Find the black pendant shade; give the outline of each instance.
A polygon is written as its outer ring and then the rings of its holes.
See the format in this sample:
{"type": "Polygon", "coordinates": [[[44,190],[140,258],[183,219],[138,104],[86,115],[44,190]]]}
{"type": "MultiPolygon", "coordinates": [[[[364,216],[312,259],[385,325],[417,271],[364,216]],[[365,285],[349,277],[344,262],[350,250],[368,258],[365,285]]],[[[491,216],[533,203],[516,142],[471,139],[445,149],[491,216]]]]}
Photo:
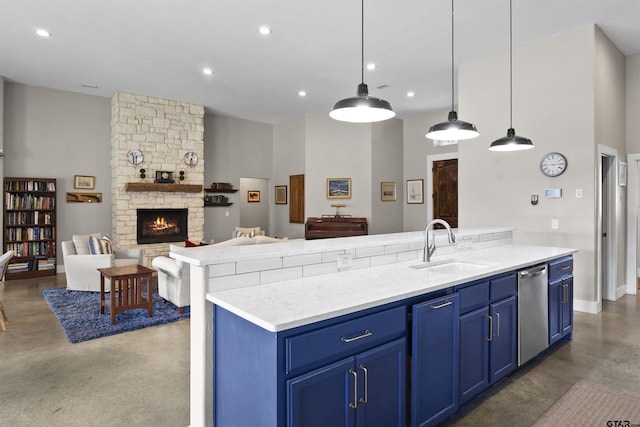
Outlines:
{"type": "Polygon", "coordinates": [[[390,103],[382,99],[368,96],[368,87],[364,82],[364,0],[361,3],[361,82],[357,88],[357,96],[343,99],[335,103],[333,110],[329,113],[330,117],[336,120],[357,123],[368,123],[381,121],[389,119],[395,116],[390,103]]]}
{"type": "Polygon", "coordinates": [[[513,65],[512,28],[512,0],[510,0],[510,4],[509,13],[510,17],[509,22],[510,27],[509,31],[510,39],[510,52],[509,56],[510,78],[510,127],[507,132],[507,136],[499,138],[491,143],[489,150],[494,151],[519,151],[534,148],[534,144],[530,139],[516,135],[512,124],[513,112],[513,65]]]}
{"type": "Polygon", "coordinates": [[[458,120],[457,113],[454,108],[454,53],[454,0],[451,0],[451,110],[448,115],[448,121],[434,124],[428,131],[425,136],[430,139],[434,140],[434,145],[438,142],[456,143],[460,140],[472,139],[480,135],[474,124],[464,121],[458,120]]]}
{"type": "Polygon", "coordinates": [[[534,145],[530,139],[523,137],[517,136],[513,128],[509,128],[507,132],[507,136],[499,138],[492,142],[489,149],[492,151],[517,151],[529,149],[534,147],[534,145]]]}

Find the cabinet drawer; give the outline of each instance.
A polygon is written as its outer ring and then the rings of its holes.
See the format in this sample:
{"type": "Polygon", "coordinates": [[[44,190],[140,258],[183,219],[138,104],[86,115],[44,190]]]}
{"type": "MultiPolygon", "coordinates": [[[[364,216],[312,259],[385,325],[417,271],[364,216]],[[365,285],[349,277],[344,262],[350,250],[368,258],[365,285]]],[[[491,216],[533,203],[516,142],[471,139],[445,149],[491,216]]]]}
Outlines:
{"type": "Polygon", "coordinates": [[[396,308],[373,314],[286,339],[286,367],[287,373],[301,369],[320,365],[388,341],[394,338],[406,335],[406,308],[402,306],[396,308]]]}
{"type": "Polygon", "coordinates": [[[548,279],[550,283],[565,276],[572,274],[573,266],[573,258],[570,256],[550,261],[548,265],[549,266],[548,279]]]}
{"type": "Polygon", "coordinates": [[[458,288],[458,292],[460,296],[460,307],[459,311],[461,315],[472,310],[489,304],[490,296],[490,290],[489,281],[485,281],[470,286],[458,288]]]}
{"type": "Polygon", "coordinates": [[[517,283],[516,274],[509,274],[509,275],[501,277],[496,278],[491,280],[490,289],[490,296],[492,303],[503,299],[509,297],[516,295],[517,283]]]}

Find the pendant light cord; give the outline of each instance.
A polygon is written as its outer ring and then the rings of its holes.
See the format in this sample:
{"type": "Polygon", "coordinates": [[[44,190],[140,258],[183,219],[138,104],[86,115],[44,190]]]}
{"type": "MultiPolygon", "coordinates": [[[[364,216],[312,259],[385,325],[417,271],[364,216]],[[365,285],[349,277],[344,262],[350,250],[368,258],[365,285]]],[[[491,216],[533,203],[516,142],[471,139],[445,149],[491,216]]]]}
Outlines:
{"type": "Polygon", "coordinates": [[[454,0],[451,0],[451,104],[452,106],[450,111],[454,111],[454,0]]]}
{"type": "Polygon", "coordinates": [[[361,82],[364,83],[364,0],[361,0],[361,82]]]}
{"type": "Polygon", "coordinates": [[[512,122],[513,110],[513,70],[512,72],[513,64],[513,58],[512,25],[512,0],[510,0],[509,17],[509,23],[510,21],[509,27],[510,43],[509,48],[510,52],[509,56],[510,78],[510,128],[513,128],[512,122]]]}

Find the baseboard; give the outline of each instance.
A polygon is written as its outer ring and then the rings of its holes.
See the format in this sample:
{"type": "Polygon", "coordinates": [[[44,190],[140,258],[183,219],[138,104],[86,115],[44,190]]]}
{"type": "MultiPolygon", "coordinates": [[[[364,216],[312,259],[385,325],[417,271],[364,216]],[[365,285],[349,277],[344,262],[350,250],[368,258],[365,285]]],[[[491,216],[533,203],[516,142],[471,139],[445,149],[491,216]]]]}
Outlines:
{"type": "Polygon", "coordinates": [[[616,288],[616,294],[615,299],[617,300],[623,296],[627,293],[627,288],[626,284],[624,284],[616,288]]]}
{"type": "Polygon", "coordinates": [[[592,314],[596,314],[602,311],[602,302],[589,301],[574,299],[574,311],[584,312],[592,314]]]}

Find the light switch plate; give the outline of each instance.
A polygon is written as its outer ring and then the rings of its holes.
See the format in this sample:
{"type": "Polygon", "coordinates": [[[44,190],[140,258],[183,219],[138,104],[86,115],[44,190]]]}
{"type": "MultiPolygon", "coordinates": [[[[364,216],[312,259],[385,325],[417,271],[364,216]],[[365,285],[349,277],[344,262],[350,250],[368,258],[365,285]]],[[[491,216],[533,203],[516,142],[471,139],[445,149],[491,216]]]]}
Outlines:
{"type": "Polygon", "coordinates": [[[551,222],[551,228],[554,229],[559,229],[559,220],[557,219],[552,219],[551,222]]]}

